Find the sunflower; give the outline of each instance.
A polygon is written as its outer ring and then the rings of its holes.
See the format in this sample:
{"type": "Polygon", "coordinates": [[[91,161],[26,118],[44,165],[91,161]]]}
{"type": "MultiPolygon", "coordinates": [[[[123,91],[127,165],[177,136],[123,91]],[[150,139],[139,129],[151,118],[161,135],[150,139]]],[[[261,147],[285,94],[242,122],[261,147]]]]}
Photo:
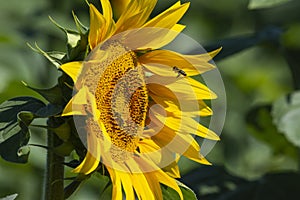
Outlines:
{"type": "Polygon", "coordinates": [[[84,159],[73,171],[77,173],[89,174],[97,170],[100,162],[104,165],[110,175],[113,186],[113,199],[122,199],[124,193],[127,199],[163,199],[160,183],[174,189],[182,200],[183,196],[175,178],[181,177],[177,163],[181,155],[203,164],[210,164],[200,153],[200,147],[192,135],[194,135],[213,140],[219,140],[218,136],[212,131],[200,124],[197,118],[212,115],[212,110],[206,105],[205,100],[215,99],[216,95],[203,84],[190,77],[195,76],[214,68],[209,61],[220,51],[194,55],[184,55],[173,51],[159,49],[174,40],[185,27],[178,23],[189,7],[189,3],[182,4],[178,2],[157,16],[149,20],[149,16],[156,4],[156,0],[131,0],[116,22],[114,21],[111,6],[109,0],[101,0],[102,14],[90,3],[90,26],[88,40],[91,51],[84,61],[71,62],[63,64],[59,67],[74,80],[74,96],[65,107],[62,116],[72,115],[78,125],[78,132],[88,150],[84,159]]]}

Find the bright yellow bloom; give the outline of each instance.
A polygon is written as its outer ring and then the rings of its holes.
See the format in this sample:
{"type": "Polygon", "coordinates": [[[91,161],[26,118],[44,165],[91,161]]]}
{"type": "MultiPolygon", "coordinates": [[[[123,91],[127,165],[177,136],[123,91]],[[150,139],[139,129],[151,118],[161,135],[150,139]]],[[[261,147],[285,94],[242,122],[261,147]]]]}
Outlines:
{"type": "Polygon", "coordinates": [[[189,3],[182,4],[178,2],[162,13],[150,20],[148,19],[156,3],[156,0],[131,0],[117,21],[114,23],[110,2],[106,0],[101,0],[103,15],[90,3],[90,22],[89,43],[91,52],[86,60],[81,62],[72,62],[62,65],[61,69],[73,79],[76,93],[64,109],[63,115],[79,115],[84,116],[84,136],[86,140],[88,152],[84,159],[74,172],[79,173],[89,174],[98,169],[100,161],[104,164],[110,175],[113,185],[113,199],[122,199],[122,190],[124,191],[127,199],[131,200],[135,199],[135,195],[140,199],[163,199],[160,183],[175,189],[182,200],[183,198],[181,191],[174,178],[180,177],[177,163],[181,155],[203,164],[210,164],[200,153],[200,148],[192,134],[208,139],[220,140],[216,134],[199,123],[195,118],[202,116],[208,116],[213,113],[203,100],[216,98],[215,94],[204,85],[190,77],[198,75],[215,67],[209,62],[213,56],[217,54],[219,50],[207,54],[191,55],[185,55],[167,50],[156,50],[171,42],[185,27],[177,23],[189,8],[189,3]]]}

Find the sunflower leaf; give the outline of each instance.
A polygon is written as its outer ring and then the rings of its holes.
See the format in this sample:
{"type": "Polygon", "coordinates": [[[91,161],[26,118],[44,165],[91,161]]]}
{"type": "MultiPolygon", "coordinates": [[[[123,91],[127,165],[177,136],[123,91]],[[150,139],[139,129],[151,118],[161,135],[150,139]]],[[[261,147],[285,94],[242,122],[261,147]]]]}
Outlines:
{"type": "Polygon", "coordinates": [[[297,91],[289,95],[281,98],[274,102],[273,107],[272,114],[274,119],[274,123],[275,123],[279,131],[283,133],[286,136],[287,140],[298,147],[300,147],[300,134],[299,136],[300,129],[299,125],[300,117],[300,91],[297,91]]]}
{"type": "Polygon", "coordinates": [[[263,106],[258,106],[252,109],[248,114],[246,119],[247,121],[250,132],[255,138],[263,142],[271,147],[275,155],[276,154],[284,154],[289,156],[294,159],[295,159],[299,158],[297,156],[298,152],[296,146],[293,145],[284,135],[279,132],[272,120],[273,120],[271,113],[271,109],[272,109],[270,105],[261,105],[263,106]]]}
{"type": "Polygon", "coordinates": [[[30,136],[28,126],[32,121],[34,117],[34,113],[46,105],[41,101],[32,97],[17,97],[3,102],[0,106],[0,152],[0,156],[4,159],[11,162],[22,163],[26,163],[29,155],[29,151],[21,151],[22,153],[20,155],[20,149],[28,143],[30,136]]]}
{"type": "Polygon", "coordinates": [[[106,186],[102,193],[101,194],[99,199],[112,199],[112,184],[107,185],[109,186],[106,185],[106,186]]]}
{"type": "MultiPolygon", "coordinates": [[[[180,197],[177,192],[173,189],[165,185],[160,184],[162,185],[161,186],[163,197],[164,200],[180,200],[180,197]]],[[[195,194],[192,190],[182,183],[178,181],[177,182],[182,192],[183,198],[186,199],[193,200],[197,200],[197,198],[195,194]]]]}
{"type": "Polygon", "coordinates": [[[193,190],[181,182],[177,180],[178,181],[176,181],[178,185],[179,185],[183,195],[184,199],[186,199],[193,200],[193,199],[197,200],[196,194],[195,194],[193,190]]]}

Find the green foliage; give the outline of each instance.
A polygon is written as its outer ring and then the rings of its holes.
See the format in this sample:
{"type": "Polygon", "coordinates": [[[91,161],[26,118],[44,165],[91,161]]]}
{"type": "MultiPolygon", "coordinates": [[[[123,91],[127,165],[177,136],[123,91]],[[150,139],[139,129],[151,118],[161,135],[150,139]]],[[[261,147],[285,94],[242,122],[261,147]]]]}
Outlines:
{"type": "Polygon", "coordinates": [[[278,130],[282,132],[285,136],[289,142],[298,147],[300,147],[300,128],[299,124],[300,120],[300,91],[296,91],[291,94],[283,97],[274,102],[273,107],[273,112],[272,112],[274,119],[274,121],[277,126],[278,130]]]}
{"type": "Polygon", "coordinates": [[[284,3],[286,3],[292,0],[250,0],[248,7],[250,9],[257,9],[268,8],[280,5],[284,3]]]}
{"type": "Polygon", "coordinates": [[[19,195],[17,194],[12,194],[14,195],[10,195],[0,199],[1,200],[12,200],[17,199],[15,198],[19,195]]]}
{"type": "MultiPolygon", "coordinates": [[[[180,198],[177,192],[173,189],[164,185],[161,185],[161,186],[163,197],[164,200],[180,200],[180,198]]],[[[178,181],[177,182],[182,192],[184,199],[193,200],[197,200],[197,198],[194,192],[188,187],[182,183],[178,181]]]]}
{"type": "Polygon", "coordinates": [[[27,144],[29,140],[30,136],[28,126],[34,118],[34,114],[39,110],[45,106],[45,104],[39,100],[31,97],[18,97],[6,101],[0,105],[0,113],[1,111],[0,120],[0,153],[1,157],[8,161],[19,163],[23,163],[27,162],[29,153],[27,154],[22,154],[20,157],[18,154],[19,149],[27,144]]]}
{"type": "Polygon", "coordinates": [[[294,146],[292,142],[286,138],[283,134],[279,133],[276,126],[274,125],[273,120],[271,113],[271,106],[266,105],[264,106],[258,106],[250,111],[247,116],[247,120],[250,130],[254,137],[261,141],[270,146],[275,154],[281,154],[289,156],[297,161],[298,157],[298,149],[294,146]]]}

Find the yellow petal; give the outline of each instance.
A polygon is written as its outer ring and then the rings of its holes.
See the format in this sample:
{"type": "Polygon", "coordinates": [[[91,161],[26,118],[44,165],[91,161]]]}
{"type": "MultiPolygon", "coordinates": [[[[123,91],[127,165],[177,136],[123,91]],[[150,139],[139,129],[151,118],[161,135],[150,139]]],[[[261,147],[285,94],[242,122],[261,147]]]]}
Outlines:
{"type": "Polygon", "coordinates": [[[151,173],[146,173],[145,176],[147,180],[150,187],[154,194],[155,200],[163,200],[163,198],[161,188],[159,183],[157,179],[156,178],[155,173],[149,172],[151,173]]]}
{"type": "MultiPolygon", "coordinates": [[[[205,138],[213,140],[220,140],[219,136],[211,130],[210,130],[197,122],[197,121],[189,117],[181,116],[164,116],[160,114],[158,108],[154,108],[150,110],[153,113],[154,117],[158,119],[159,120],[161,124],[158,124],[160,127],[162,123],[163,124],[173,130],[179,133],[184,134],[192,134],[205,138]]],[[[158,122],[153,120],[153,122],[157,123],[158,122]]]]}
{"type": "Polygon", "coordinates": [[[99,164],[100,160],[101,153],[101,149],[99,148],[101,144],[100,143],[99,138],[96,137],[95,134],[89,134],[89,138],[88,136],[87,139],[88,151],[84,159],[80,165],[76,167],[73,171],[74,173],[78,173],[89,174],[96,170],[99,164]]]}
{"type": "Polygon", "coordinates": [[[173,162],[169,165],[163,168],[163,172],[164,171],[170,176],[174,178],[179,178],[181,177],[180,172],[178,165],[176,161],[173,162]]]}
{"type": "Polygon", "coordinates": [[[100,0],[101,2],[103,13],[104,18],[105,20],[105,24],[104,33],[105,33],[103,38],[101,38],[101,41],[103,41],[107,38],[111,36],[115,30],[115,23],[113,19],[113,15],[111,5],[109,0],[100,0]]]}
{"type": "Polygon", "coordinates": [[[82,67],[82,62],[80,62],[74,61],[76,62],[72,62],[66,63],[60,66],[60,69],[64,71],[67,75],[71,77],[74,83],[76,82],[82,67]]]}
{"type": "Polygon", "coordinates": [[[149,184],[144,174],[143,173],[137,174],[138,173],[134,173],[132,174],[133,186],[139,200],[145,200],[143,199],[151,200],[155,200],[155,198],[153,192],[149,186],[149,184]]]}
{"type": "Polygon", "coordinates": [[[182,78],[177,79],[176,77],[172,78],[165,78],[160,76],[154,75],[147,79],[147,89],[156,95],[161,96],[163,93],[166,98],[177,99],[180,101],[181,99],[188,100],[197,100],[210,99],[214,99],[217,97],[215,93],[208,89],[206,86],[199,82],[189,77],[182,78]]]}
{"type": "Polygon", "coordinates": [[[157,171],[155,174],[157,178],[160,182],[161,183],[175,190],[178,194],[180,198],[181,199],[183,200],[183,196],[181,191],[175,180],[175,179],[172,178],[165,173],[166,172],[161,171],[157,171]]]}
{"type": "Polygon", "coordinates": [[[96,9],[94,5],[90,4],[90,27],[89,34],[88,38],[90,46],[91,49],[95,48],[102,40],[101,40],[104,36],[107,33],[103,32],[105,31],[105,19],[103,15],[96,9]]]}
{"type": "Polygon", "coordinates": [[[185,157],[189,158],[189,159],[202,164],[211,165],[211,163],[206,160],[200,153],[200,148],[197,142],[193,139],[193,141],[189,147],[183,154],[185,157]]]}
{"type": "Polygon", "coordinates": [[[85,87],[78,91],[78,93],[68,102],[63,111],[62,116],[79,115],[86,115],[86,112],[84,106],[85,105],[87,104],[87,91],[86,87],[85,87]]]}
{"type": "Polygon", "coordinates": [[[92,154],[88,152],[85,157],[81,164],[74,169],[73,170],[72,172],[77,173],[89,174],[95,170],[98,166],[99,164],[99,160],[95,158],[92,154]]]}
{"type": "Polygon", "coordinates": [[[113,0],[111,1],[113,12],[114,10],[114,14],[116,18],[119,18],[120,16],[125,10],[130,1],[131,0],[113,0]]]}
{"type": "Polygon", "coordinates": [[[150,27],[147,27],[138,29],[134,29],[130,31],[124,32],[125,36],[124,36],[126,39],[124,44],[131,48],[135,50],[140,49],[157,49],[162,47],[166,45],[175,39],[180,32],[186,27],[177,23],[172,29],[150,27]]]}
{"type": "Polygon", "coordinates": [[[116,199],[115,200],[119,199],[123,199],[121,180],[120,175],[118,171],[110,168],[111,167],[106,167],[110,175],[110,179],[111,177],[113,187],[112,192],[112,199],[116,199]]]}
{"type": "MultiPolygon", "coordinates": [[[[163,76],[174,76],[174,72],[172,73],[174,66],[182,70],[189,76],[194,76],[206,72],[216,67],[207,61],[212,60],[211,54],[207,53],[208,54],[190,55],[186,55],[167,50],[156,50],[147,53],[140,57],[139,56],[139,61],[149,70],[158,75],[163,76]]],[[[218,50],[213,52],[214,55],[217,54],[218,50]]]]}
{"type": "Polygon", "coordinates": [[[156,95],[151,92],[147,94],[158,104],[159,104],[164,107],[165,110],[169,112],[174,113],[174,115],[181,115],[192,117],[204,116],[208,116],[212,115],[212,111],[202,100],[192,101],[194,100],[176,99],[165,98],[163,93],[160,97],[156,95]]]}
{"type": "Polygon", "coordinates": [[[141,0],[138,0],[134,1],[130,1],[126,8],[118,20],[116,24],[116,31],[117,33],[125,31],[130,29],[137,28],[141,27],[146,21],[150,15],[156,4],[157,0],[147,0],[139,1],[141,0]]]}
{"type": "Polygon", "coordinates": [[[157,27],[170,29],[180,20],[187,10],[189,6],[189,3],[186,3],[182,5],[180,5],[180,2],[177,2],[171,7],[155,17],[146,23],[145,23],[143,27],[157,27]]]}
{"type": "Polygon", "coordinates": [[[126,200],[135,200],[134,190],[133,189],[132,180],[130,174],[125,172],[118,172],[116,173],[120,173],[120,177],[123,188],[126,196],[126,200]]]}

